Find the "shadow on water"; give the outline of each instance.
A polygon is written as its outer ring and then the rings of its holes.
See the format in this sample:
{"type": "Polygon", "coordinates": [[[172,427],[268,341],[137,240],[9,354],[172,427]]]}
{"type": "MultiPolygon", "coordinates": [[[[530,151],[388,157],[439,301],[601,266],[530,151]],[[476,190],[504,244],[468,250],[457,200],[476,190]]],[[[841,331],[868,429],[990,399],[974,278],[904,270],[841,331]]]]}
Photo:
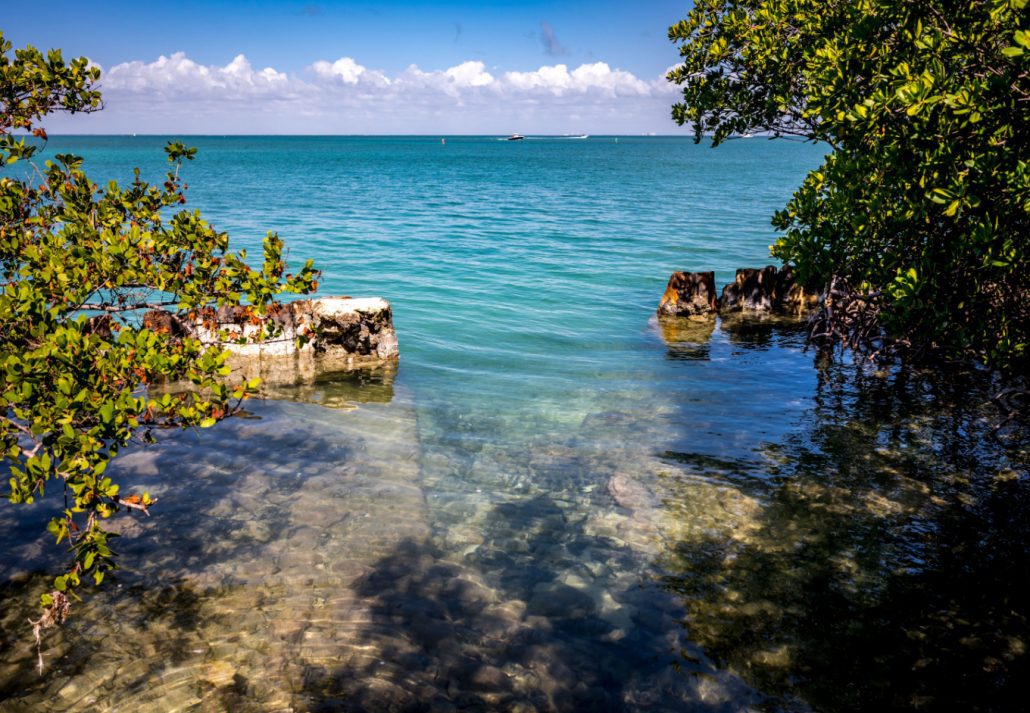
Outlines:
{"type": "MultiPolygon", "coordinates": [[[[221,423],[216,434],[171,432],[155,446],[125,451],[110,470],[130,490],[148,489],[160,499],[152,519],[120,514],[109,525],[122,536],[114,542],[122,569],[108,576],[101,591],[89,591],[66,625],[45,638],[46,673],[35,678],[35,654],[27,619],[38,614],[32,605],[67,556],[44,535],[45,524],[60,497],[0,512],[0,526],[13,546],[0,555],[0,593],[6,605],[0,615],[0,699],[3,710],[114,710],[141,706],[165,710],[204,704],[210,710],[263,710],[277,707],[290,690],[272,676],[255,678],[253,661],[279,660],[279,651],[289,649],[300,613],[296,598],[309,603],[315,590],[326,591],[358,567],[349,562],[335,566],[330,557],[338,541],[347,540],[353,553],[375,557],[376,528],[386,520],[376,507],[383,494],[412,492],[398,464],[411,459],[409,439],[391,440],[406,423],[374,408],[344,431],[334,411],[259,401],[253,413],[221,423]],[[396,454],[397,462],[381,456],[385,448],[396,454]]],[[[355,403],[380,403],[392,399],[392,379],[361,377],[294,389],[293,400],[353,408],[355,403]]],[[[396,511],[416,510],[402,497],[394,497],[389,506],[396,511]]]]}
{"type": "Polygon", "coordinates": [[[717,671],[697,648],[684,641],[660,589],[637,576],[624,576],[636,567],[628,551],[624,561],[601,561],[588,550],[613,546],[566,519],[566,511],[547,495],[496,506],[484,522],[484,542],[466,557],[455,560],[430,543],[407,541],[379,562],[355,586],[369,606],[370,618],[359,637],[358,647],[375,651],[375,658],[360,666],[308,666],[304,672],[304,693],[309,710],[482,711],[682,711],[735,711],[760,698],[737,680],[717,671]]]}
{"type": "MultiPolygon", "coordinates": [[[[990,385],[981,374],[957,373],[924,374],[876,373],[838,364],[825,369],[804,428],[762,453],[771,465],[766,479],[747,485],[737,465],[690,454],[665,454],[708,480],[732,483],[764,503],[730,538],[693,534],[675,541],[664,558],[666,590],[681,597],[688,612],[685,623],[689,637],[703,646],[706,653],[788,707],[799,699],[825,711],[902,710],[1012,710],[1012,701],[1024,700],[1030,675],[1030,595],[1030,486],[1025,439],[1015,436],[1002,443],[991,434],[998,417],[989,404],[990,385]]],[[[690,488],[672,488],[671,503],[690,496],[690,488]]]]}
{"type": "MultiPolygon", "coordinates": [[[[1024,440],[992,441],[986,386],[977,375],[901,376],[836,365],[822,370],[818,386],[752,371],[757,361],[796,367],[803,331],[795,325],[725,320],[719,333],[676,333],[669,342],[673,406],[645,397],[610,410],[583,411],[581,423],[545,433],[495,409],[433,408],[418,415],[387,377],[293,388],[293,398],[349,409],[361,400],[378,402],[353,414],[279,402],[254,405],[258,418],[223,423],[213,441],[182,434],[158,448],[128,453],[114,466],[130,488],[147,487],[162,498],[160,517],[121,520],[124,570],[47,643],[50,667],[44,678],[25,683],[35,661],[25,622],[45,578],[57,565],[52,549],[10,548],[0,559],[0,635],[0,698],[5,710],[118,710],[672,711],[961,709],[999,710],[1027,681],[1030,500],[1024,440]]],[[[0,508],[0,530],[22,536],[28,523],[0,508]]]]}
{"type": "MultiPolygon", "coordinates": [[[[201,603],[274,574],[277,565],[268,558],[267,542],[288,540],[300,526],[289,517],[290,505],[307,485],[303,469],[307,454],[331,454],[342,462],[350,457],[350,447],[312,435],[293,432],[276,434],[265,431],[260,439],[250,439],[245,449],[224,449],[220,454],[206,453],[199,464],[189,456],[195,445],[181,435],[169,444],[127,453],[111,471],[117,478],[119,471],[147,488],[146,478],[130,473],[133,466],[153,475],[173,473],[189,487],[166,495],[160,485],[153,491],[161,494],[155,518],[124,514],[112,520],[109,527],[122,535],[114,543],[122,569],[108,575],[103,588],[95,592],[86,587],[87,600],[65,626],[47,636],[45,652],[48,664],[45,676],[26,688],[24,676],[34,669],[35,655],[26,618],[37,615],[31,603],[46,587],[66,556],[49,541],[42,542],[37,558],[8,561],[0,595],[6,604],[0,620],[0,699],[16,709],[20,697],[26,696],[25,710],[37,709],[39,692],[75,676],[83,677],[77,687],[88,691],[92,675],[104,668],[103,662],[127,657],[147,664],[130,675],[119,675],[118,687],[122,696],[138,693],[162,679],[162,670],[197,655],[199,625],[232,628],[232,612],[213,613],[201,603]],[[297,457],[276,473],[262,466],[269,463],[283,464],[284,452],[297,457]]],[[[36,523],[36,541],[46,538],[43,527],[49,516],[41,506],[54,504],[42,501],[30,512],[4,513],[3,530],[27,532],[36,523]]],[[[239,429],[246,421],[222,424],[226,430],[239,429]]],[[[102,696],[80,701],[86,705],[102,696]]]]}

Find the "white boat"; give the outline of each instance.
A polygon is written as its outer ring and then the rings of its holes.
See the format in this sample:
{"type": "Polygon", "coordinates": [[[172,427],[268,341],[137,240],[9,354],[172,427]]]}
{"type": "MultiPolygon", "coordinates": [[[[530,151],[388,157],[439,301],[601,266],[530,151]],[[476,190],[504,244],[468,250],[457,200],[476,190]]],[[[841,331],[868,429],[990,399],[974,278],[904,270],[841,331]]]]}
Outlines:
{"type": "Polygon", "coordinates": [[[524,140],[525,137],[517,133],[510,135],[506,140],[511,141],[519,141],[524,140]]]}

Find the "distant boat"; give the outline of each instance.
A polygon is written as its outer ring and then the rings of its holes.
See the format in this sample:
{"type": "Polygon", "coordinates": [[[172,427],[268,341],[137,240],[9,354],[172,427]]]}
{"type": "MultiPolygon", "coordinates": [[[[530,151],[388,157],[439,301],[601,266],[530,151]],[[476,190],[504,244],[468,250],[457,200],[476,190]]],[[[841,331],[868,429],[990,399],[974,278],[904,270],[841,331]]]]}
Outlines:
{"type": "Polygon", "coordinates": [[[510,136],[505,140],[512,141],[520,141],[525,139],[526,138],[522,135],[515,133],[510,136]]]}
{"type": "Polygon", "coordinates": [[[578,135],[567,135],[563,136],[563,138],[572,139],[586,139],[590,136],[586,134],[582,134],[578,135]]]}

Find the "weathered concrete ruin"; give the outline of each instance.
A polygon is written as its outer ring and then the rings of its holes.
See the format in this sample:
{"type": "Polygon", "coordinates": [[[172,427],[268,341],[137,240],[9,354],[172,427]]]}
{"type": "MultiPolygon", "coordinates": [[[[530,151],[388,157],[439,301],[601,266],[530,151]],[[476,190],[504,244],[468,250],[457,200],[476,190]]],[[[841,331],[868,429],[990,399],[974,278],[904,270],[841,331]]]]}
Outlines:
{"type": "Polygon", "coordinates": [[[231,352],[229,363],[234,378],[260,378],[267,384],[291,384],[310,380],[320,373],[388,365],[397,361],[399,353],[390,304],[382,298],[327,297],[281,304],[260,316],[245,306],[201,310],[190,321],[168,311],[151,311],[144,316],[144,326],[176,336],[192,336],[207,344],[219,345],[231,352]],[[260,338],[273,327],[274,336],[260,338]]]}

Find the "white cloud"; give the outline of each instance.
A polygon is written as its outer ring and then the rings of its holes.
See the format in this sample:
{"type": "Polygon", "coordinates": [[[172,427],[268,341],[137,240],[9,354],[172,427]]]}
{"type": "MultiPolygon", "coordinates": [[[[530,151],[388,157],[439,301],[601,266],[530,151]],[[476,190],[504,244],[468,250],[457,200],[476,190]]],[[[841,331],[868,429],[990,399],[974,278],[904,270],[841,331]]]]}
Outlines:
{"type": "Polygon", "coordinates": [[[119,64],[102,76],[102,90],[126,90],[130,92],[191,95],[227,92],[230,96],[276,93],[289,88],[289,76],[270,67],[256,72],[243,54],[238,55],[228,64],[223,67],[201,65],[191,60],[181,51],[168,57],[162,56],[150,64],[139,61],[119,64]]]}
{"type": "Polygon", "coordinates": [[[343,57],[331,63],[323,60],[314,62],[310,68],[318,77],[325,79],[334,79],[344,84],[355,85],[362,81],[385,86],[391,84],[390,79],[380,72],[369,70],[350,57],[343,57]]]}
{"type": "Polygon", "coordinates": [[[492,83],[494,79],[489,73],[485,71],[485,66],[482,62],[476,61],[467,61],[459,65],[447,69],[444,73],[457,87],[475,87],[484,86],[492,83]]]}
{"type": "Polygon", "coordinates": [[[484,133],[525,131],[562,133],[568,131],[606,132],[675,131],[669,117],[670,94],[676,90],[661,76],[646,80],[600,61],[571,68],[565,64],[543,66],[531,71],[489,70],[482,61],[469,60],[444,69],[426,71],[413,64],[393,76],[365,66],[351,56],[315,61],[299,74],[288,74],[270,67],[256,70],[242,54],[223,66],[199,64],[180,52],[148,62],[136,61],[115,65],[101,77],[106,109],[88,120],[102,131],[322,133],[484,133]]]}
{"type": "Polygon", "coordinates": [[[535,89],[539,88],[546,89],[558,95],[567,89],[572,81],[566,65],[561,64],[553,66],[544,66],[533,72],[509,72],[504,75],[506,81],[511,85],[520,89],[535,89]]]}
{"type": "Polygon", "coordinates": [[[495,84],[495,79],[486,69],[484,63],[477,61],[468,61],[444,70],[424,71],[413,63],[393,80],[397,97],[405,96],[408,100],[429,100],[434,96],[444,96],[454,98],[469,98],[485,87],[489,87],[495,84]]]}
{"type": "Polygon", "coordinates": [[[629,72],[621,70],[612,70],[604,61],[591,64],[584,64],[573,71],[572,75],[575,86],[584,88],[582,90],[597,89],[616,95],[642,95],[648,93],[648,85],[629,72]]]}
{"type": "Polygon", "coordinates": [[[513,87],[526,90],[541,89],[556,95],[561,95],[567,92],[585,92],[596,90],[611,96],[646,95],[649,91],[649,86],[629,72],[621,70],[612,70],[606,62],[582,65],[570,72],[565,64],[541,67],[537,70],[530,72],[509,72],[504,75],[505,81],[513,87]]]}

